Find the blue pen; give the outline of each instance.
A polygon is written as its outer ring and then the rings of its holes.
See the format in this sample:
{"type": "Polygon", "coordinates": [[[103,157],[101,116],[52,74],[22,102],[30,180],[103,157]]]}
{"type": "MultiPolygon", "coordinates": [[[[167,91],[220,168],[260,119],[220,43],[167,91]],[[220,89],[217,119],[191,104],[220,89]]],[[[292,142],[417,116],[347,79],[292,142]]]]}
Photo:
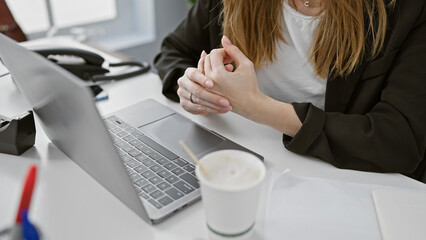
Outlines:
{"type": "Polygon", "coordinates": [[[23,209],[21,213],[22,224],[21,228],[22,232],[22,236],[24,240],[39,240],[39,235],[37,230],[33,224],[32,224],[28,218],[28,213],[27,209],[23,209]]]}

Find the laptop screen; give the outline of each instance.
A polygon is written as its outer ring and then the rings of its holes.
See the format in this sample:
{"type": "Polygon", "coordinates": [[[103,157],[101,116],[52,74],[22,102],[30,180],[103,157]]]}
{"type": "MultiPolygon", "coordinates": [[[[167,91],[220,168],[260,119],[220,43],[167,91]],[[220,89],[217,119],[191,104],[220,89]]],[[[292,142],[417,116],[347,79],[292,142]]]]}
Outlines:
{"type": "Polygon", "coordinates": [[[81,80],[41,56],[29,51],[12,40],[0,34],[0,57],[11,75],[22,94],[28,101],[36,114],[39,118],[46,133],[52,142],[91,176],[144,219],[148,219],[139,199],[115,148],[107,130],[98,112],[89,89],[85,87],[81,80]]]}

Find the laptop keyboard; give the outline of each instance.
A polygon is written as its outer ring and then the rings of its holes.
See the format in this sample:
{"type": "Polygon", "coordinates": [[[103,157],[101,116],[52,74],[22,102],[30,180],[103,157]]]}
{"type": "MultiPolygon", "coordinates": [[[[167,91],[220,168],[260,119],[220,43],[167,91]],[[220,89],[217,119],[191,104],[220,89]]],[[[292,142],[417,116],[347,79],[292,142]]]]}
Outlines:
{"type": "Polygon", "coordinates": [[[193,164],[181,158],[148,137],[141,132],[114,116],[104,119],[104,120],[125,166],[130,178],[134,185],[140,197],[148,202],[158,209],[168,205],[186,195],[199,188],[198,180],[195,175],[195,168],[193,164]]]}

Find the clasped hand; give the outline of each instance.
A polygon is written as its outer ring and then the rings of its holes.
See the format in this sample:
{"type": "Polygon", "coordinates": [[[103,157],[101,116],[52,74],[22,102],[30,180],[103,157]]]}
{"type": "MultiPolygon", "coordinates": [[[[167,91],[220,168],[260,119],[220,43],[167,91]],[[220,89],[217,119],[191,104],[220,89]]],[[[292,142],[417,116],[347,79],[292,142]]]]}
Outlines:
{"type": "Polygon", "coordinates": [[[253,64],[236,46],[232,44],[228,38],[224,36],[222,39],[223,48],[213,50],[207,55],[203,50],[197,68],[188,68],[183,76],[177,80],[179,87],[177,91],[180,98],[180,104],[185,110],[194,114],[200,114],[205,115],[209,113],[225,113],[231,110],[236,113],[249,118],[252,113],[253,106],[257,104],[264,95],[259,88],[255,70],[253,64]],[[233,61],[233,65],[229,64],[233,61]]]}

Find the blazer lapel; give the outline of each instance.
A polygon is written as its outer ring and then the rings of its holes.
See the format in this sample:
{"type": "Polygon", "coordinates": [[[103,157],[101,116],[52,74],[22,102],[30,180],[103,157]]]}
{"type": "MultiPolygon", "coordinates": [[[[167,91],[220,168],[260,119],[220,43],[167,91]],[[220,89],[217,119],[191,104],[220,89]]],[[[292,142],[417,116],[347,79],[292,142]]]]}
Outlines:
{"type": "MultiPolygon", "coordinates": [[[[370,36],[366,41],[366,47],[364,56],[360,64],[356,70],[348,76],[344,77],[340,76],[333,79],[329,76],[326,88],[325,101],[325,112],[341,112],[345,113],[347,109],[348,104],[361,77],[364,71],[368,64],[369,53],[371,52],[372,46],[372,40],[370,36]]],[[[398,46],[399,41],[392,41],[392,36],[390,27],[388,28],[386,34],[385,46],[383,47],[381,55],[376,57],[376,59],[380,57],[385,53],[385,49],[389,49],[391,50],[396,49],[395,42],[398,46]]],[[[399,18],[395,19],[391,19],[389,23],[393,26],[397,25],[394,22],[398,21],[399,18]]],[[[366,18],[365,20],[365,26],[369,26],[366,18]]],[[[397,16],[399,14],[392,14],[397,16]]]]}

